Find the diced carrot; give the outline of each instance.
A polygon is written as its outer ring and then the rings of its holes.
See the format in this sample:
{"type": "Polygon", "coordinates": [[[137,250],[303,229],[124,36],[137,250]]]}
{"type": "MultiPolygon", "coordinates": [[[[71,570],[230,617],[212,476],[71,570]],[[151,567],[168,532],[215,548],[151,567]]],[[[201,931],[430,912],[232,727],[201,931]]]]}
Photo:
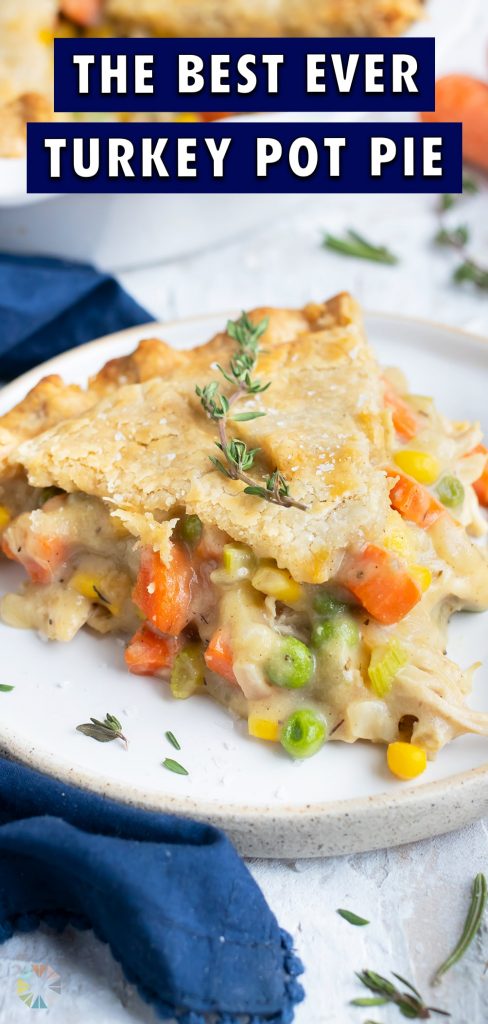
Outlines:
{"type": "Polygon", "coordinates": [[[426,487],[394,468],[387,470],[388,476],[397,479],[390,489],[390,500],[393,508],[400,513],[402,517],[424,529],[429,529],[440,516],[448,514],[440,502],[436,500],[426,487]]]}
{"type": "Polygon", "coordinates": [[[151,624],[163,633],[173,636],[178,636],[190,620],[191,610],[192,586],[194,575],[189,553],[184,547],[172,543],[168,563],[163,562],[159,554],[150,547],[146,547],[142,553],[139,573],[132,596],[134,603],[139,607],[151,624]]]}
{"type": "Polygon", "coordinates": [[[233,653],[228,640],[222,629],[217,629],[212,638],[205,652],[204,657],[207,667],[212,671],[226,679],[229,682],[236,685],[237,681],[233,669],[233,653]]]}
{"type": "Polygon", "coordinates": [[[139,675],[155,675],[160,671],[171,667],[175,657],[181,647],[181,643],[177,637],[164,637],[157,635],[149,628],[142,626],[132,638],[125,652],[125,660],[130,672],[139,675]]]}
{"type": "Polygon", "coordinates": [[[463,127],[463,155],[466,160],[488,172],[488,84],[469,75],[451,74],[439,79],[436,84],[435,105],[435,112],[422,113],[421,117],[423,121],[431,122],[460,121],[463,127]]]}
{"type": "Polygon", "coordinates": [[[474,482],[473,487],[480,503],[484,507],[488,507],[488,448],[481,444],[468,454],[480,453],[481,454],[486,454],[487,460],[482,475],[474,482]]]}
{"type": "Polygon", "coordinates": [[[206,122],[210,122],[222,119],[231,115],[228,111],[226,112],[202,112],[200,115],[202,121],[206,122]]]}
{"type": "Polygon", "coordinates": [[[57,537],[49,537],[34,533],[29,533],[23,546],[20,551],[15,551],[9,544],[7,538],[2,539],[2,549],[7,558],[19,562],[23,566],[33,582],[43,584],[51,583],[55,578],[56,573],[69,558],[69,548],[64,539],[57,537]]]}
{"type": "Polygon", "coordinates": [[[91,26],[96,24],[100,17],[102,10],[103,0],[61,0],[60,5],[60,10],[65,16],[81,26],[91,26]]]}
{"type": "Polygon", "coordinates": [[[394,554],[369,543],[361,550],[348,557],[345,566],[341,568],[339,576],[340,581],[378,622],[388,625],[398,622],[418,603],[421,597],[421,591],[417,583],[409,574],[406,568],[394,554]]]}
{"type": "Polygon", "coordinates": [[[385,404],[391,408],[393,424],[396,431],[404,439],[409,440],[417,435],[419,428],[419,422],[413,411],[406,401],[392,388],[388,382],[384,378],[384,384],[385,388],[384,392],[385,404]]]}

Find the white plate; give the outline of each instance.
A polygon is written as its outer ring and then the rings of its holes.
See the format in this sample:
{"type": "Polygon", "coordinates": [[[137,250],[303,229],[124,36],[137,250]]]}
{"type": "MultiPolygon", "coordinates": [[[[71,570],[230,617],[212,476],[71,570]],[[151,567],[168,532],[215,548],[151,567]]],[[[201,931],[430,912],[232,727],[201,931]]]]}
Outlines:
{"type": "MultiPolygon", "coordinates": [[[[186,702],[173,701],[162,681],[131,676],[124,669],[123,644],[112,638],[101,639],[85,633],[68,645],[42,643],[35,635],[0,626],[0,682],[16,685],[12,693],[1,694],[0,745],[13,755],[60,778],[145,807],[191,815],[222,825],[246,854],[294,857],[349,852],[408,842],[457,827],[488,811],[488,739],[466,736],[449,745],[418,781],[408,784],[393,779],[386,770],[384,748],[361,743],[350,746],[331,742],[316,757],[297,765],[280,748],[249,739],[244,729],[208,698],[196,697],[186,702]],[[128,752],[118,743],[101,745],[75,732],[75,726],[93,716],[102,718],[107,711],[120,717],[129,740],[128,752]],[[159,766],[164,757],[174,755],[189,769],[189,777],[174,775],[159,766]],[[168,728],[180,739],[182,750],[177,756],[164,738],[168,728]]],[[[375,314],[367,317],[368,334],[382,362],[400,365],[408,374],[414,391],[435,395],[444,411],[453,418],[480,418],[487,429],[486,386],[488,347],[483,339],[434,324],[375,314]]],[[[59,372],[68,380],[83,383],[105,360],[130,351],[141,337],[159,335],[181,349],[204,341],[226,321],[221,315],[129,330],[72,351],[27,374],[0,392],[0,412],[16,402],[46,372],[59,372]]],[[[450,653],[464,665],[488,656],[487,617],[482,615],[458,615],[451,627],[450,653]]],[[[480,709],[488,707],[488,671],[478,670],[471,704],[480,709]]],[[[21,574],[17,567],[1,565],[0,593],[15,585],[21,574]]]]}

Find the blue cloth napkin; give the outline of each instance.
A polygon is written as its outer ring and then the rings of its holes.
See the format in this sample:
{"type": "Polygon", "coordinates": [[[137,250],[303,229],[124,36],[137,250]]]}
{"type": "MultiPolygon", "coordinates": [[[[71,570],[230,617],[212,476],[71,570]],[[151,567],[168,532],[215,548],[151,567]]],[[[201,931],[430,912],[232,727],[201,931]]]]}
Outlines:
{"type": "Polygon", "coordinates": [[[88,928],[107,943],[129,979],[161,1017],[175,1017],[183,1024],[204,1024],[207,1014],[214,1013],[219,1024],[241,1024],[242,1020],[251,1024],[289,1024],[294,1018],[293,1006],[304,997],[296,976],[303,970],[293,951],[291,937],[281,930],[255,882],[223,833],[210,826],[126,806],[64,784],[11,761],[0,759],[0,943],[16,932],[33,930],[42,922],[61,931],[67,924],[88,928]]]}
{"type": "Polygon", "coordinates": [[[61,352],[115,331],[148,322],[154,318],[123,290],[114,278],[87,265],[44,257],[25,257],[0,254],[0,379],[7,381],[61,352]]]}

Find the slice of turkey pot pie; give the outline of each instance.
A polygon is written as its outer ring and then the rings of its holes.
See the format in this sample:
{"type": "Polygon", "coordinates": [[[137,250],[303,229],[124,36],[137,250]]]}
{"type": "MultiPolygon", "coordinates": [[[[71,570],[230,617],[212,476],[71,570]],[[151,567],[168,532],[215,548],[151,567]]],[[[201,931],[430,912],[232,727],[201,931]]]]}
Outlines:
{"type": "Polygon", "coordinates": [[[205,346],[179,353],[160,342],[148,342],[132,356],[108,364],[84,392],[73,391],[74,414],[22,432],[22,414],[10,413],[10,445],[5,448],[3,553],[25,566],[29,579],[19,594],[4,596],[0,612],[9,625],[35,629],[52,640],[70,640],[84,624],[101,633],[121,632],[127,637],[126,662],[131,673],[162,676],[177,699],[206,692],[248,721],[250,735],[281,743],[292,756],[306,757],[317,752],[327,738],[388,743],[388,764],[403,779],[421,773],[428,757],[462,732],[488,733],[488,716],[465,707],[473,669],[464,671],[444,655],[447,620],[455,609],[488,609],[488,562],[475,538],[487,530],[482,506],[488,504],[487,454],[477,425],[450,422],[438,413],[430,399],[409,394],[397,371],[381,371],[364,337],[357,307],[347,294],[300,311],[262,310],[243,316],[205,346]]]}

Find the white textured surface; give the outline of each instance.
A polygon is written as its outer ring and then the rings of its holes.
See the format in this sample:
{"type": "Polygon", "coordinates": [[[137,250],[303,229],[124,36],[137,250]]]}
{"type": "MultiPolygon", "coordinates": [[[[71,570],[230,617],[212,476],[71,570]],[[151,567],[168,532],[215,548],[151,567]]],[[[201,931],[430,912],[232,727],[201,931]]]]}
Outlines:
{"type": "MultiPolygon", "coordinates": [[[[393,1024],[402,1020],[396,1008],[360,1009],[348,1007],[348,1000],[359,993],[353,971],[368,967],[384,973],[393,968],[418,984],[434,1004],[450,1010],[453,1024],[484,1024],[488,1019],[487,926],[459,967],[454,968],[437,991],[428,991],[428,977],[454,944],[466,911],[471,881],[478,870],[487,870],[488,848],[486,825],[481,822],[455,835],[389,851],[292,865],[278,862],[253,862],[250,868],[283,925],[295,935],[298,950],[306,965],[307,1000],[297,1012],[296,1024],[363,1024],[369,1018],[382,1024],[393,1024]],[[334,913],[338,906],[348,906],[372,921],[366,929],[353,928],[334,913]]],[[[370,308],[427,317],[483,333],[488,332],[488,301],[470,290],[458,290],[449,283],[450,259],[429,245],[435,229],[432,198],[410,197],[358,197],[331,200],[321,196],[298,204],[291,219],[222,249],[176,263],[123,275],[123,282],[158,318],[167,319],[226,308],[267,303],[298,303],[348,287],[370,308]],[[342,259],[319,249],[320,230],[342,231],[350,225],[395,249],[402,258],[400,267],[392,269],[342,259]]],[[[140,1001],[105,948],[90,935],[71,932],[60,938],[43,931],[33,935],[16,937],[0,949],[0,1021],[17,1024],[29,1021],[30,1012],[15,995],[15,978],[25,961],[49,962],[61,974],[63,994],[45,1015],[55,1024],[84,1024],[93,1018],[111,1024],[154,1022],[154,1015],[140,1001]]],[[[442,51],[442,68],[486,71],[488,8],[487,0],[473,0],[462,6],[454,35],[452,22],[447,24],[442,51]]],[[[462,211],[478,225],[477,245],[488,259],[487,195],[462,211]]]]}

